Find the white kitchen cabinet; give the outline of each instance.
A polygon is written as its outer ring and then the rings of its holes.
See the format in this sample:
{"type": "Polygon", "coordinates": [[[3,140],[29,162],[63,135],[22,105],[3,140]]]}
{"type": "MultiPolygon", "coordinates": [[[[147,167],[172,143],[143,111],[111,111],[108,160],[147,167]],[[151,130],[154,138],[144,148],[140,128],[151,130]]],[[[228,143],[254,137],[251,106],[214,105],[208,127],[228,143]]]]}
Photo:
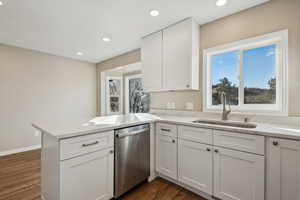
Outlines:
{"type": "Polygon", "coordinates": [[[169,177],[175,180],[177,179],[177,138],[167,136],[159,134],[157,136],[157,141],[156,145],[157,149],[156,154],[157,157],[156,162],[156,167],[157,171],[161,174],[169,177]]]}
{"type": "Polygon", "coordinates": [[[212,193],[212,178],[213,163],[212,146],[195,142],[188,141],[179,139],[178,142],[178,180],[182,183],[192,187],[200,191],[205,192],[211,195],[212,193]]]}
{"type": "Polygon", "coordinates": [[[113,198],[113,182],[114,164],[113,166],[114,160],[113,148],[109,148],[104,150],[98,151],[67,160],[61,162],[60,171],[61,178],[60,199],[63,200],[107,200],[113,198]]]}
{"type": "Polygon", "coordinates": [[[265,191],[264,182],[265,182],[264,175],[264,156],[253,154],[222,148],[215,147],[214,152],[214,196],[219,198],[223,200],[264,200],[265,191]]]}
{"type": "Polygon", "coordinates": [[[199,26],[191,17],[168,27],[160,31],[147,36],[142,39],[141,58],[142,62],[143,86],[146,91],[155,91],[178,90],[199,90],[199,26]]]}
{"type": "Polygon", "coordinates": [[[281,139],[272,138],[268,138],[267,143],[267,200],[300,200],[300,141],[287,140],[281,139]]]}
{"type": "Polygon", "coordinates": [[[191,18],[183,21],[169,27],[163,30],[163,84],[165,89],[170,90],[176,90],[199,89],[199,25],[191,18]]]}
{"type": "Polygon", "coordinates": [[[142,76],[143,86],[146,91],[158,91],[163,89],[162,82],[162,31],[161,31],[154,33],[143,38],[142,43],[141,55],[142,63],[142,76]]]}

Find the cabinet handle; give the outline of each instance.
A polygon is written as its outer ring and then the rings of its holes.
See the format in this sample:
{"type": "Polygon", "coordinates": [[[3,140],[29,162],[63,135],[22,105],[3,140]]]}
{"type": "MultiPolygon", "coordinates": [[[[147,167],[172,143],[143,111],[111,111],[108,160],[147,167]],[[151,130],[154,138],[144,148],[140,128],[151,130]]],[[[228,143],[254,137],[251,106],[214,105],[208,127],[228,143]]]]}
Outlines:
{"type": "Polygon", "coordinates": [[[279,144],[279,142],[277,141],[273,141],[273,145],[276,146],[280,145],[279,144]]]}
{"type": "Polygon", "coordinates": [[[114,150],[110,150],[109,153],[112,154],[114,153],[114,150]]]}
{"type": "Polygon", "coordinates": [[[205,149],[209,152],[212,150],[209,148],[205,149]]]}
{"type": "Polygon", "coordinates": [[[214,152],[217,153],[220,151],[217,149],[215,149],[214,152]]]}
{"type": "Polygon", "coordinates": [[[95,142],[84,144],[82,144],[82,147],[86,147],[98,144],[100,142],[96,141],[95,142]]]}
{"type": "Polygon", "coordinates": [[[172,143],[175,143],[177,141],[173,140],[172,139],[172,143]]]}
{"type": "Polygon", "coordinates": [[[161,131],[170,132],[172,130],[168,129],[161,128],[161,131]]]}

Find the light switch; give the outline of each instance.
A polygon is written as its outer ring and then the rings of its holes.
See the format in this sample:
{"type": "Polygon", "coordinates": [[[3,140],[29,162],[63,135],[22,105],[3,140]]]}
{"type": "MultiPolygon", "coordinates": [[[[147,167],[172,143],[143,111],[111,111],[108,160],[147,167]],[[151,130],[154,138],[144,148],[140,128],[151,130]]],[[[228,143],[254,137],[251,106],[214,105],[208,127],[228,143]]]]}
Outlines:
{"type": "Polygon", "coordinates": [[[171,105],[171,109],[176,109],[176,105],[175,102],[172,102],[171,105]]]}
{"type": "Polygon", "coordinates": [[[170,102],[168,102],[166,106],[167,108],[168,109],[172,109],[172,106],[170,102]]]}

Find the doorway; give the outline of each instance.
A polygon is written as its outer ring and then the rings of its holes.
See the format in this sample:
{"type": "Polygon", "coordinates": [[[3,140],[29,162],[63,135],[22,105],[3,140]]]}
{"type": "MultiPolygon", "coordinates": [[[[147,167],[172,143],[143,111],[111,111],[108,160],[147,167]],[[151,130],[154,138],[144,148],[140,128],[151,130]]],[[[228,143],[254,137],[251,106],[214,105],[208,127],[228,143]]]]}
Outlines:
{"type": "Polygon", "coordinates": [[[141,68],[141,62],[128,65],[119,67],[101,72],[101,115],[114,115],[130,113],[144,113],[149,112],[150,108],[150,94],[144,91],[143,88],[141,68]]]}

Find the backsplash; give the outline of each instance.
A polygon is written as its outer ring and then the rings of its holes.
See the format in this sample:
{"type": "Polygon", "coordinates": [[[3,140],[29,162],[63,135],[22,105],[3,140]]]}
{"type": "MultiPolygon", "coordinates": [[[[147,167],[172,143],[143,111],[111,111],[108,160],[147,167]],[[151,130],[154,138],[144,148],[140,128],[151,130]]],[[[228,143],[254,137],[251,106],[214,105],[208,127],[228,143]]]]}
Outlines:
{"type": "Polygon", "coordinates": [[[168,92],[159,92],[151,93],[151,101],[150,105],[151,109],[160,109],[169,110],[188,111],[201,111],[202,109],[202,102],[201,95],[200,91],[180,91],[172,92],[174,91],[170,91],[168,92]]]}

